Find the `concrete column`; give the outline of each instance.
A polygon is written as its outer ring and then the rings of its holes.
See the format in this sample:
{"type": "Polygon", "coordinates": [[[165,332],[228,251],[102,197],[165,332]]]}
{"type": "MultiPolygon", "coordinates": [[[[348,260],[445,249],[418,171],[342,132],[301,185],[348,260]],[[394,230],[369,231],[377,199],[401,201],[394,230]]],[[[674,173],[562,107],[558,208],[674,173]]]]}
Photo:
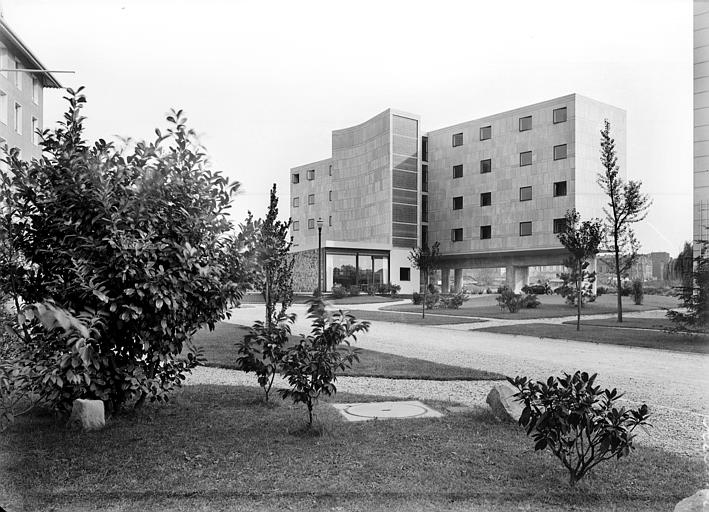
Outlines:
{"type": "MultiPolygon", "coordinates": [[[[589,265],[587,269],[587,272],[591,273],[592,272],[597,272],[597,258],[598,257],[594,256],[589,260],[589,265]]],[[[592,291],[594,295],[597,293],[597,288],[598,276],[596,276],[596,280],[592,283],[592,291]]]]}
{"type": "Polygon", "coordinates": [[[522,266],[508,265],[506,268],[506,284],[516,293],[521,293],[521,288],[528,284],[529,270],[529,266],[522,266]]]}
{"type": "Polygon", "coordinates": [[[449,293],[449,291],[450,269],[445,268],[441,269],[441,293],[449,293]]]}
{"type": "Polygon", "coordinates": [[[454,292],[457,293],[461,291],[462,290],[463,270],[464,269],[454,269],[454,292]]]}

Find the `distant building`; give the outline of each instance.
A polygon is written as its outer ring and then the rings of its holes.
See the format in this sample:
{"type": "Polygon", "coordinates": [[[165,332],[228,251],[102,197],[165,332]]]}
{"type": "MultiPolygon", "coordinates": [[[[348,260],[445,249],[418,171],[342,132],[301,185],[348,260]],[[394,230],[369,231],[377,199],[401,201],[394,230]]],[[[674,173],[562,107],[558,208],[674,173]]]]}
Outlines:
{"type": "Polygon", "coordinates": [[[653,252],[649,254],[652,264],[652,273],[653,279],[658,280],[663,280],[667,279],[667,266],[670,260],[670,254],[666,252],[653,252]]]}
{"type": "Polygon", "coordinates": [[[20,149],[22,158],[28,160],[41,154],[36,133],[43,125],[43,88],[61,88],[60,84],[46,69],[28,47],[10,28],[4,19],[0,18],[0,147],[5,148],[16,147],[20,149]]]}
{"type": "Polygon", "coordinates": [[[576,208],[584,218],[602,215],[603,195],[598,185],[600,132],[605,118],[611,122],[621,173],[626,169],[626,111],[576,94],[570,95],[425,133],[417,115],[389,109],[358,125],[332,132],[332,156],[290,169],[292,234],[296,253],[295,287],[310,291],[317,287],[318,218],[322,220],[324,290],[329,290],[335,285],[368,287],[388,283],[400,284],[403,293],[411,293],[420,289],[420,277],[407,258],[411,248],[439,241],[443,261],[441,273],[443,291],[447,291],[451,273],[455,290],[462,287],[464,269],[505,267],[507,283],[519,290],[529,279],[529,267],[561,265],[568,255],[557,239],[567,209],[576,208]]]}

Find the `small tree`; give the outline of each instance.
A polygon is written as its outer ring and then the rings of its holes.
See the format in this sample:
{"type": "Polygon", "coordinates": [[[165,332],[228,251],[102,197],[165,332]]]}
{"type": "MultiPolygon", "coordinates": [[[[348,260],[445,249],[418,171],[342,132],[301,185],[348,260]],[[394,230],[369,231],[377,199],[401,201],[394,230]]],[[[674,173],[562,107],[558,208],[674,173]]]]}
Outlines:
{"type": "Polygon", "coordinates": [[[437,240],[432,247],[425,246],[416,248],[411,250],[408,258],[414,267],[423,273],[424,281],[422,307],[422,318],[425,318],[426,298],[429,286],[429,280],[430,272],[438,267],[440,260],[439,243],[437,240]]]}
{"type": "Polygon", "coordinates": [[[611,128],[609,120],[605,120],[604,128],[601,132],[601,161],[604,171],[598,175],[598,183],[609,201],[604,209],[607,238],[604,242],[603,252],[609,252],[611,256],[608,262],[615,274],[617,283],[617,316],[618,322],[622,322],[622,277],[626,275],[637,258],[640,245],[631,226],[636,223],[644,220],[652,203],[648,196],[640,191],[642,182],[630,180],[626,183],[620,176],[615,147],[615,142],[610,133],[611,128]]]}
{"type": "Polygon", "coordinates": [[[621,408],[615,404],[622,396],[616,389],[601,391],[599,386],[594,385],[597,376],[578,371],[572,376],[566,373],[563,378],[551,377],[545,382],[528,380],[525,376],[507,380],[519,391],[513,396],[525,406],[519,418],[519,423],[535,441],[534,451],[549,449],[569,471],[569,482],[572,487],[594,467],[602,462],[627,456],[632,448],[635,428],[646,425],[650,413],[645,403],[636,410],[621,408]]]}
{"type": "Polygon", "coordinates": [[[680,305],[685,311],[670,310],[667,314],[668,318],[678,326],[680,330],[688,331],[705,330],[709,325],[709,258],[707,254],[708,243],[706,241],[698,242],[701,248],[699,253],[694,259],[694,267],[686,276],[678,290],[677,296],[680,300],[680,305]]]}
{"type": "Polygon", "coordinates": [[[587,259],[595,257],[603,236],[603,229],[600,220],[596,219],[580,222],[580,217],[577,210],[573,209],[565,213],[564,227],[557,235],[558,239],[571,255],[576,272],[577,314],[577,330],[580,330],[580,324],[582,297],[583,292],[582,285],[584,274],[584,264],[587,259]]]}
{"type": "Polygon", "coordinates": [[[320,298],[309,301],[308,317],[312,320],[312,330],[310,335],[302,337],[299,343],[287,350],[283,358],[283,375],[288,381],[290,388],[278,390],[283,399],[291,398],[296,403],[304,403],[308,408],[309,427],[312,427],[314,406],[321,394],[332,396],[337,392],[335,384],[337,372],[351,367],[355,361],[359,361],[358,350],[350,348],[350,340],[356,340],[356,333],[369,331],[369,322],[356,320],[354,316],[340,311],[329,314],[320,298]]]}

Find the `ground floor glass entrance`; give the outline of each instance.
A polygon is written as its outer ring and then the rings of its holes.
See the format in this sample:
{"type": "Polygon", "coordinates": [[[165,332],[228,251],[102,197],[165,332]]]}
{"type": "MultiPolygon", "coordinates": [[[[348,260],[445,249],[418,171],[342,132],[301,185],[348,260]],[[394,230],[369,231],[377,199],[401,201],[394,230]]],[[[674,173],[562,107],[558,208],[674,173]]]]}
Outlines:
{"type": "Polygon", "coordinates": [[[389,255],[387,251],[348,250],[340,249],[336,250],[326,249],[325,260],[325,276],[326,290],[330,291],[335,284],[348,288],[357,284],[363,292],[369,287],[376,287],[380,285],[389,283],[389,255]]]}

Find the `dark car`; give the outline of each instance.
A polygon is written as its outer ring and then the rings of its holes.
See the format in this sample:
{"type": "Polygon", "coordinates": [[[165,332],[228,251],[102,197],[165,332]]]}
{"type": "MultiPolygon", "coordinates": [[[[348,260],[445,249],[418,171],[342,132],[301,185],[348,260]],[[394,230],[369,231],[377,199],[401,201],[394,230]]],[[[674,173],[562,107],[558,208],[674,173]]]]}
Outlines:
{"type": "Polygon", "coordinates": [[[538,283],[537,284],[527,285],[522,288],[522,292],[529,294],[543,295],[546,294],[548,295],[554,293],[548,283],[544,284],[538,283]]]}

